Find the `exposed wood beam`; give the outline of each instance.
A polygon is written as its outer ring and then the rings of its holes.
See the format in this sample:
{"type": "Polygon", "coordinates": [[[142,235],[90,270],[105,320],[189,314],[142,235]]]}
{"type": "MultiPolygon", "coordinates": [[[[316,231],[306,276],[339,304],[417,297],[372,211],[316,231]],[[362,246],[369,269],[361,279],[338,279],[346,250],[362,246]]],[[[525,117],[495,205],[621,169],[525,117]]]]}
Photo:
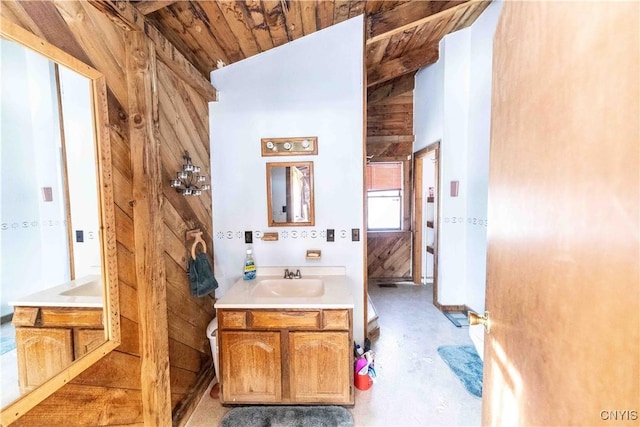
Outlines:
{"type": "Polygon", "coordinates": [[[449,14],[453,14],[460,9],[469,7],[473,4],[484,2],[483,0],[465,0],[461,1],[443,2],[421,1],[406,3],[388,12],[383,13],[379,16],[375,15],[368,18],[369,29],[368,34],[367,44],[371,44],[394,35],[426,24],[435,20],[441,19],[449,14]],[[432,5],[435,3],[439,5],[437,9],[432,5]],[[421,16],[418,20],[414,18],[421,16]]]}
{"type": "Polygon", "coordinates": [[[134,230],[136,275],[137,281],[139,331],[140,335],[142,412],[145,425],[171,425],[171,395],[169,359],[167,297],[163,242],[163,224],[161,206],[163,197],[162,188],[162,171],[160,163],[160,150],[156,58],[154,43],[141,31],[128,31],[126,35],[126,57],[131,155],[131,162],[139,167],[133,169],[133,195],[135,202],[133,210],[134,230]]]}
{"type": "Polygon", "coordinates": [[[384,62],[367,68],[367,86],[370,87],[375,85],[404,75],[416,71],[422,67],[436,62],[439,56],[438,45],[434,47],[429,46],[428,49],[415,50],[399,58],[384,62]]]}
{"type": "Polygon", "coordinates": [[[177,2],[176,1],[160,0],[146,0],[135,3],[135,7],[144,15],[147,15],[169,6],[177,2]]]}
{"type": "Polygon", "coordinates": [[[113,22],[124,30],[127,31],[138,31],[144,29],[145,19],[144,15],[141,13],[127,1],[97,0],[89,0],[90,4],[102,12],[113,22]]]}
{"type": "Polygon", "coordinates": [[[91,4],[106,15],[117,25],[127,31],[143,31],[155,43],[155,50],[160,60],[188,84],[196,90],[206,101],[217,101],[217,91],[211,84],[184,55],[180,53],[174,45],[152,25],[147,22],[143,14],[127,1],[99,0],[90,0],[91,4]]]}
{"type": "Polygon", "coordinates": [[[367,104],[370,105],[387,98],[396,96],[398,95],[414,89],[415,83],[415,72],[411,72],[394,79],[386,81],[378,85],[369,87],[367,99],[367,104]]]}

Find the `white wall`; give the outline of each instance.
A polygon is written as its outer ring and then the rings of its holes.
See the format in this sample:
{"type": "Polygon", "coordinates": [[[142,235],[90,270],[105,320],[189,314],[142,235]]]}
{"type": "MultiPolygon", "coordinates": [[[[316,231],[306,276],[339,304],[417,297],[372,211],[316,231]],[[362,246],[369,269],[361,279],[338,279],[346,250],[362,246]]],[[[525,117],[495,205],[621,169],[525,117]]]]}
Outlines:
{"type": "MultiPolygon", "coordinates": [[[[414,97],[414,131],[415,137],[414,148],[414,152],[419,150],[437,141],[442,139],[443,131],[444,87],[444,62],[443,55],[440,55],[439,60],[435,63],[418,71],[415,78],[414,97]]],[[[443,43],[441,40],[440,45],[440,51],[443,52],[443,43]]]]}
{"type": "Polygon", "coordinates": [[[487,235],[487,219],[491,110],[493,38],[503,2],[491,4],[470,28],[470,81],[467,170],[467,233],[466,270],[467,278],[466,305],[478,312],[484,312],[485,305],[487,235]]]}
{"type": "Polygon", "coordinates": [[[100,260],[99,212],[97,174],[96,166],[97,162],[93,123],[93,112],[90,80],[71,70],[60,66],[60,78],[67,171],[73,235],[74,278],[80,278],[92,274],[100,274],[101,258],[100,260]],[[79,230],[83,232],[83,242],[78,242],[74,233],[79,230]]]}
{"type": "Polygon", "coordinates": [[[493,35],[503,2],[493,2],[471,27],[448,35],[440,42],[440,58],[438,62],[418,72],[416,76],[414,118],[415,152],[441,138],[440,162],[441,184],[439,197],[440,207],[440,219],[438,285],[439,303],[445,305],[460,305],[465,304],[478,311],[484,311],[484,302],[486,271],[486,230],[490,113],[492,46],[493,35]],[[450,197],[450,181],[459,181],[458,197],[450,197]]]}
{"type": "MultiPolygon", "coordinates": [[[[7,303],[20,297],[64,283],[71,278],[68,242],[66,209],[62,165],[63,167],[60,123],[54,65],[51,61],[17,44],[0,39],[2,58],[1,121],[0,180],[1,186],[0,233],[2,316],[11,313],[12,309],[7,303]],[[44,202],[42,187],[52,187],[52,201],[44,202]]],[[[99,215],[97,193],[95,144],[93,126],[90,81],[73,71],[59,66],[67,161],[72,223],[73,230],[84,230],[84,243],[74,242],[74,278],[100,273],[99,215]]]]}
{"type": "Polygon", "coordinates": [[[219,92],[219,101],[210,105],[214,243],[216,273],[220,286],[215,295],[222,296],[240,276],[245,251],[244,230],[254,230],[254,250],[257,266],[344,266],[353,284],[351,291],[354,297],[354,338],[360,342],[364,340],[363,274],[364,270],[363,241],[351,242],[351,228],[363,229],[363,17],[357,17],[213,72],[210,79],[219,92]],[[266,163],[276,161],[314,161],[315,226],[267,228],[266,163]],[[261,157],[260,138],[288,136],[318,136],[318,156],[261,157]],[[255,238],[255,231],[280,231],[280,241],[264,242],[255,238]],[[306,249],[322,249],[322,258],[318,261],[306,261],[306,249]],[[336,230],[336,242],[326,242],[325,231],[330,228],[336,230]]]}
{"type": "Polygon", "coordinates": [[[61,163],[59,123],[56,92],[52,64],[44,58],[16,44],[0,39],[2,58],[2,88],[0,97],[2,101],[0,161],[1,166],[0,251],[1,264],[0,281],[2,296],[1,315],[12,313],[12,308],[6,304],[17,298],[69,280],[68,246],[60,167],[61,163]],[[43,202],[42,187],[52,187],[53,201],[43,202]]]}
{"type": "Polygon", "coordinates": [[[470,35],[468,29],[450,34],[445,38],[441,55],[444,57],[444,87],[443,136],[440,153],[441,166],[440,192],[441,210],[440,229],[438,253],[439,259],[438,272],[439,276],[438,295],[441,304],[448,305],[460,304],[466,300],[465,286],[455,286],[459,284],[464,285],[466,278],[466,265],[464,261],[466,244],[466,228],[464,223],[466,216],[466,201],[468,185],[466,168],[467,160],[467,148],[469,100],[469,55],[470,35]],[[450,196],[450,181],[459,181],[459,190],[457,198],[450,196]]]}

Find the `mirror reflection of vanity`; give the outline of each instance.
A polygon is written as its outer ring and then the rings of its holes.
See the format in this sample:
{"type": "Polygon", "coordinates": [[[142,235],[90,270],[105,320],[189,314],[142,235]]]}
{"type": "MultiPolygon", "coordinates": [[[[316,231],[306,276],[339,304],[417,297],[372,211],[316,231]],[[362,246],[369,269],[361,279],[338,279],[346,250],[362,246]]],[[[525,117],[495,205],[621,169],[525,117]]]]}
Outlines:
{"type": "Polygon", "coordinates": [[[275,162],[266,164],[267,174],[268,226],[311,226],[315,225],[314,204],[313,173],[313,162],[275,162]]]}
{"type": "Polygon", "coordinates": [[[118,293],[110,150],[104,75],[23,29],[3,20],[0,29],[0,45],[2,71],[1,164],[1,226],[2,350],[0,367],[2,371],[2,420],[8,423],[23,414],[117,346],[119,341],[118,293]]]}

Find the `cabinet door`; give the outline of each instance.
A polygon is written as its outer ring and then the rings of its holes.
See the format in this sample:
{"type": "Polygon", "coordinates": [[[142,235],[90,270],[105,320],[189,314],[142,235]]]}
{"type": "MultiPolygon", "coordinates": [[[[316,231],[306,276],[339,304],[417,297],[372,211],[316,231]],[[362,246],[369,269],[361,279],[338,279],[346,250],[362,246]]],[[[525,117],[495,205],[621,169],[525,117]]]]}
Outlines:
{"type": "Polygon", "coordinates": [[[351,346],[348,332],[290,332],[289,337],[289,369],[291,401],[297,403],[351,403],[351,383],[353,375],[353,369],[351,365],[351,346]]]}
{"type": "Polygon", "coordinates": [[[74,358],[77,359],[94,349],[106,341],[105,330],[101,329],[74,329],[74,358]]]}
{"type": "Polygon", "coordinates": [[[43,328],[16,328],[16,344],[17,350],[19,386],[22,394],[30,391],[67,367],[73,362],[72,331],[69,329],[43,328]]]}
{"type": "Polygon", "coordinates": [[[265,332],[221,331],[220,336],[220,366],[222,373],[222,390],[221,399],[223,403],[265,403],[281,401],[282,394],[280,332],[265,332]]]}

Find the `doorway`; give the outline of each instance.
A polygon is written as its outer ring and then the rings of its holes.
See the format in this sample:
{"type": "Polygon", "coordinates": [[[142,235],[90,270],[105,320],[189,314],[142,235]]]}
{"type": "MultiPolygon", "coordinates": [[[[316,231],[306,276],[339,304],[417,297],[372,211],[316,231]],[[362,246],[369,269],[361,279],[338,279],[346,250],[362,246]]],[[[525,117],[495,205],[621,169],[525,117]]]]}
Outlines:
{"type": "Polygon", "coordinates": [[[422,284],[433,283],[433,304],[438,306],[437,290],[438,262],[439,196],[440,179],[439,162],[440,140],[414,153],[414,216],[413,220],[414,226],[413,241],[413,282],[422,284]]]}

